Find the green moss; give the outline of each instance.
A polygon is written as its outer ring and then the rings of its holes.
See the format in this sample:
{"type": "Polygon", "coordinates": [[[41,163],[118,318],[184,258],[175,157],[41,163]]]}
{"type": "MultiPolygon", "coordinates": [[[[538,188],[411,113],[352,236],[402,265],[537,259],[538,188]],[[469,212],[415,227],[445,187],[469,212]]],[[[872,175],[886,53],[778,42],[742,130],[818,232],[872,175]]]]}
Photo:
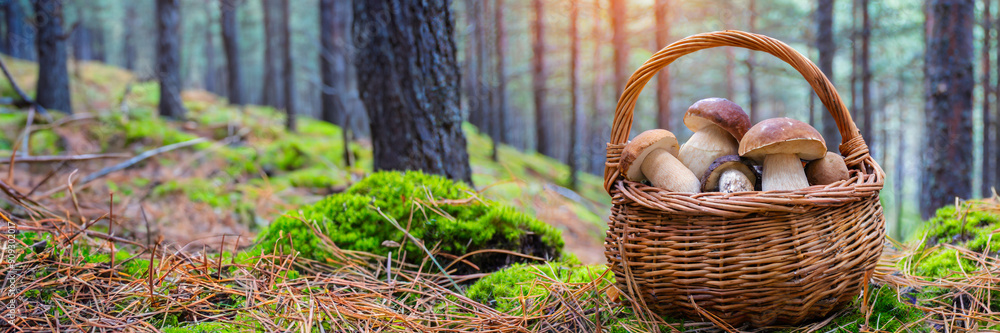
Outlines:
{"type": "MultiPolygon", "coordinates": [[[[870,331],[885,332],[895,332],[907,325],[921,320],[926,315],[913,305],[906,302],[906,298],[901,301],[897,291],[888,286],[870,285],[870,293],[867,304],[871,309],[871,314],[866,321],[865,314],[861,311],[862,297],[857,298],[850,306],[848,312],[836,318],[828,324],[812,331],[819,332],[860,332],[862,327],[867,327],[870,331]]],[[[907,328],[906,332],[933,332],[932,328],[925,324],[917,323],[907,328]]],[[[781,332],[794,332],[799,330],[785,330],[781,332]]]]}
{"type": "Polygon", "coordinates": [[[613,283],[613,274],[607,273],[606,265],[591,265],[571,267],[562,263],[536,265],[516,264],[493,273],[481,279],[468,288],[466,296],[473,300],[490,306],[501,312],[520,314],[525,311],[522,302],[533,303],[548,298],[550,292],[539,283],[540,279],[559,281],[570,283],[588,283],[603,278],[599,283],[606,285],[613,283]]]}
{"type": "Polygon", "coordinates": [[[61,138],[58,134],[50,130],[39,130],[31,133],[31,137],[29,143],[31,154],[36,155],[55,155],[60,153],[63,149],[60,144],[61,138]]]}
{"type": "MultiPolygon", "coordinates": [[[[258,236],[259,245],[265,249],[293,247],[305,257],[322,260],[330,256],[329,250],[313,232],[314,228],[325,235],[342,249],[362,251],[385,255],[398,249],[382,246],[383,242],[390,241],[402,244],[410,261],[418,263],[425,257],[424,250],[408,238],[405,233],[379,214],[378,209],[394,220],[429,249],[436,248],[440,252],[458,255],[486,248],[514,250],[542,257],[557,258],[561,253],[563,244],[560,233],[550,226],[504,205],[487,201],[468,200],[474,192],[467,186],[438,176],[413,172],[383,172],[375,173],[351,187],[347,192],[330,196],[315,204],[282,216],[258,236]],[[431,204],[432,199],[438,201],[436,205],[431,204]]],[[[507,256],[491,253],[471,257],[470,261],[486,271],[501,264],[498,260],[507,256]]]]}
{"type": "Polygon", "coordinates": [[[347,173],[341,169],[317,167],[303,169],[290,172],[283,176],[288,179],[291,186],[310,188],[328,188],[346,185],[349,179],[347,173]]]}

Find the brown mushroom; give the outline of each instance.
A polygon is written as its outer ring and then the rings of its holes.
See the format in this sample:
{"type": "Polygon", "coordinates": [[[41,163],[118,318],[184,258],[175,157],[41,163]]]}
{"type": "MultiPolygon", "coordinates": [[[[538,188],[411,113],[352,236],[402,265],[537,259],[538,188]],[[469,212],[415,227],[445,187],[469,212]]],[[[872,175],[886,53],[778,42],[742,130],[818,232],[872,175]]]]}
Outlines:
{"type": "Polygon", "coordinates": [[[743,109],[735,103],[723,98],[707,98],[695,102],[687,111],[684,117],[684,125],[695,133],[688,140],[680,149],[678,159],[696,175],[703,175],[713,161],[720,157],[728,155],[736,155],[739,147],[739,142],[751,125],[749,117],[743,109]]]}
{"type": "Polygon", "coordinates": [[[802,160],[808,161],[822,158],[826,152],[825,141],[815,128],[806,123],[790,118],[774,118],[762,121],[751,128],[746,133],[740,143],[739,151],[740,155],[746,157],[763,164],[762,187],[763,191],[784,190],[794,190],[808,187],[809,183],[803,169],[802,160]]]}
{"type": "Polygon", "coordinates": [[[754,190],[759,177],[755,170],[751,160],[735,155],[728,155],[716,159],[709,167],[702,179],[702,192],[717,192],[728,193],[752,191],[754,190]]]}
{"type": "Polygon", "coordinates": [[[849,172],[843,157],[836,153],[832,152],[827,152],[824,158],[815,160],[808,163],[805,168],[805,172],[809,183],[812,185],[827,185],[839,181],[845,180],[849,178],[849,172]]]}
{"type": "Polygon", "coordinates": [[[628,143],[623,150],[620,165],[621,172],[631,181],[638,181],[649,180],[651,185],[675,192],[699,193],[700,183],[696,176],[675,157],[678,151],[678,143],[675,136],[670,131],[659,129],[644,131],[628,143]]]}

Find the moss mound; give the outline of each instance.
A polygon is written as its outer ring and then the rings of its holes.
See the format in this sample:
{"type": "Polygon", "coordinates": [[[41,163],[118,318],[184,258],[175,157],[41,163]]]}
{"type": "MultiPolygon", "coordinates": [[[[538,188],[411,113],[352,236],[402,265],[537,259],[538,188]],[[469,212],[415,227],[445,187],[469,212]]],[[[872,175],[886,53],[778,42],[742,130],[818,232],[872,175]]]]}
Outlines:
{"type": "MultiPolygon", "coordinates": [[[[560,232],[552,227],[505,205],[479,199],[467,185],[438,176],[409,171],[405,172],[377,172],[349,188],[346,192],[326,197],[317,203],[286,214],[276,220],[258,236],[258,244],[264,249],[293,247],[305,257],[322,261],[332,255],[330,250],[314,230],[320,232],[342,249],[368,252],[383,255],[399,251],[395,244],[402,246],[407,261],[419,264],[425,257],[424,250],[408,238],[401,229],[405,229],[428,249],[456,256],[484,249],[505,249],[544,258],[559,258],[563,245],[560,232]]],[[[524,259],[506,254],[483,253],[466,259],[482,271],[490,271],[524,259]]],[[[469,265],[455,264],[460,273],[476,271],[469,265]]]]}
{"type": "MultiPolygon", "coordinates": [[[[516,264],[493,273],[477,281],[466,291],[466,296],[473,300],[490,306],[501,312],[519,314],[523,312],[525,303],[532,303],[548,297],[550,292],[537,281],[544,279],[569,283],[587,283],[600,279],[603,286],[613,283],[613,274],[605,274],[608,268],[604,265],[579,265],[575,266],[559,263],[534,265],[522,264],[516,264]]],[[[589,297],[594,295],[584,295],[589,297]]]]}
{"type": "Polygon", "coordinates": [[[977,268],[975,263],[959,255],[956,250],[934,246],[945,243],[969,249],[975,252],[987,251],[994,254],[1000,250],[1000,236],[991,236],[994,230],[1000,227],[1000,216],[990,212],[976,209],[975,202],[969,202],[958,208],[951,206],[944,207],[937,210],[935,216],[928,220],[922,228],[918,230],[915,239],[927,239],[917,250],[918,255],[913,256],[909,261],[900,261],[900,268],[905,264],[913,268],[912,274],[932,278],[944,278],[967,272],[972,272],[977,268]],[[914,260],[918,262],[913,266],[914,260]]]}

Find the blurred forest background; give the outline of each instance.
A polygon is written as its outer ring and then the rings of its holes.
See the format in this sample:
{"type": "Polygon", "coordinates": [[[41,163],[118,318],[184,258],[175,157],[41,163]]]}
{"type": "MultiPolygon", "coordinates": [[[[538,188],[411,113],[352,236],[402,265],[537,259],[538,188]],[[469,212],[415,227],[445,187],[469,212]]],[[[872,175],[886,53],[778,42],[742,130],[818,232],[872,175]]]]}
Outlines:
{"type": "MultiPolygon", "coordinates": [[[[1000,181],[1000,102],[1000,61],[997,4],[992,0],[941,1],[796,0],[631,0],[444,0],[450,6],[461,79],[462,117],[492,137],[523,151],[536,151],[570,165],[580,172],[601,174],[615,105],[629,75],[658,49],[683,37],[702,32],[729,29],[757,32],[784,41],[814,60],[833,80],[876,158],[888,175],[882,195],[890,236],[904,239],[934,209],[959,197],[989,196],[1000,181]],[[936,107],[934,96],[941,85],[924,74],[939,69],[965,77],[957,93],[946,94],[958,108],[936,107]],[[936,35],[933,17],[959,13],[944,23],[961,37],[936,35]],[[925,50],[954,50],[967,61],[943,61],[925,50]],[[941,141],[963,145],[948,156],[933,152],[941,141]],[[927,129],[950,121],[955,124],[940,132],[927,129]],[[944,167],[951,175],[939,176],[944,167]]],[[[34,12],[46,4],[62,4],[61,29],[70,74],[76,61],[97,61],[133,70],[141,80],[176,80],[182,89],[201,89],[227,97],[231,103],[266,105],[345,126],[351,140],[369,140],[371,123],[385,120],[368,118],[358,87],[354,42],[358,27],[351,22],[358,5],[346,0],[76,0],[4,0],[0,50],[13,57],[32,60],[44,53],[36,39],[46,37],[34,12]],[[175,38],[177,78],[158,70],[158,33],[175,38]],[[163,22],[178,24],[175,31],[160,32],[163,22]],[[163,10],[164,3],[176,6],[177,11],[163,10]]],[[[806,82],[791,67],[766,54],[721,47],[682,58],[645,89],[637,104],[633,134],[652,128],[667,128],[684,140],[692,133],[680,122],[688,106],[705,97],[724,97],[739,103],[756,121],[781,115],[807,121],[825,134],[829,148],[835,149],[839,139],[826,112],[806,82]]]]}

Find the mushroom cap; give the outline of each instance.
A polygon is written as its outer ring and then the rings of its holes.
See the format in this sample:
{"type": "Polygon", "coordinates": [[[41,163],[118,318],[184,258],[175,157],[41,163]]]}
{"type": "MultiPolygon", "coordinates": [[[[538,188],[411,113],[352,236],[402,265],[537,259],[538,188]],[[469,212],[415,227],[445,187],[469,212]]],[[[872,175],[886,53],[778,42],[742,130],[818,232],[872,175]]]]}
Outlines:
{"type": "Polygon", "coordinates": [[[747,113],[737,104],[724,98],[707,98],[698,101],[689,107],[683,119],[685,126],[691,130],[696,132],[709,125],[716,125],[722,128],[728,132],[739,142],[751,126],[751,121],[747,113]]]}
{"type": "Polygon", "coordinates": [[[766,155],[777,154],[793,154],[804,160],[814,160],[824,157],[827,150],[824,139],[815,128],[804,122],[789,118],[782,117],[763,120],[749,129],[744,136],[744,139],[740,141],[739,154],[759,162],[763,160],[766,155]]]}
{"type": "Polygon", "coordinates": [[[808,180],[811,185],[827,185],[839,181],[849,179],[849,171],[843,157],[836,153],[832,152],[827,152],[824,158],[815,160],[808,163],[805,168],[805,172],[808,180]]]}
{"type": "Polygon", "coordinates": [[[708,169],[701,179],[702,187],[702,192],[711,192],[718,188],[718,183],[723,171],[729,168],[733,168],[743,173],[748,179],[752,185],[756,184],[760,178],[751,160],[737,155],[727,155],[719,158],[712,162],[708,169]]]}
{"type": "Polygon", "coordinates": [[[661,129],[648,130],[640,134],[627,143],[623,150],[620,165],[620,170],[625,174],[627,179],[634,181],[641,181],[646,179],[640,168],[647,155],[651,152],[657,149],[663,149],[672,155],[676,156],[678,154],[679,146],[677,139],[672,132],[661,129]]]}

